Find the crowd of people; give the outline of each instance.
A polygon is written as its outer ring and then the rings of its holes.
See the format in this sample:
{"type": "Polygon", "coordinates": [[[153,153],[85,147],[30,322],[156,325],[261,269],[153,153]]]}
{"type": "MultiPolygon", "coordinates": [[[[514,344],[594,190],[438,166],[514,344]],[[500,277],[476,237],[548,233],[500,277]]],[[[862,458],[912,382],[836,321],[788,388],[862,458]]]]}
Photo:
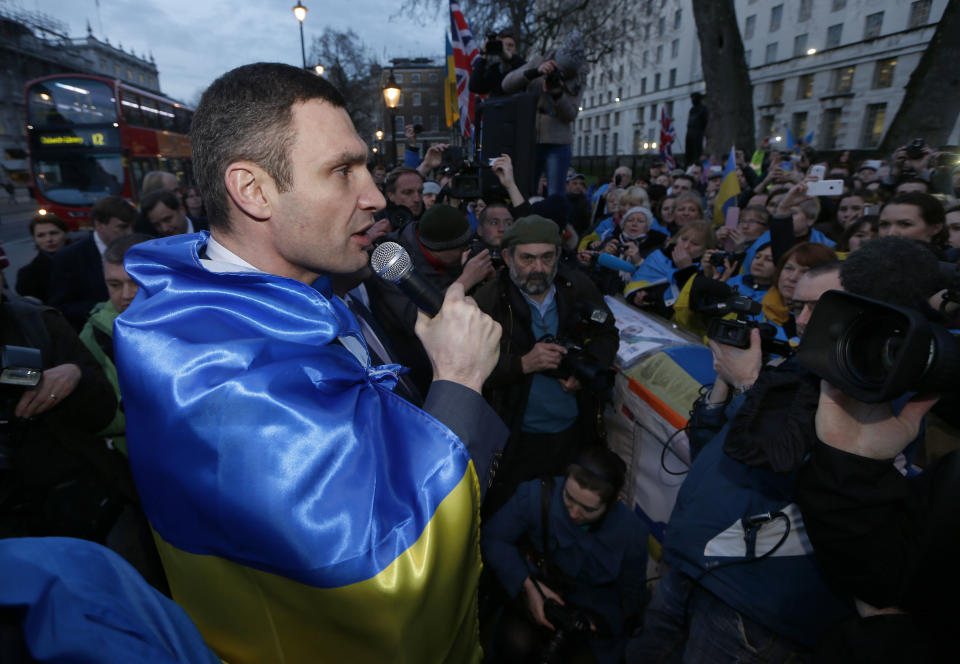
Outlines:
{"type": "MultiPolygon", "coordinates": [[[[931,661],[955,650],[939,608],[950,605],[919,563],[955,549],[954,541],[931,553],[929,531],[956,517],[918,515],[915,501],[940,500],[954,471],[925,446],[920,422],[935,400],[901,398],[872,415],[890,434],[858,433],[858,406],[793,359],[823,294],[837,290],[916,310],[940,327],[957,327],[956,297],[940,266],[960,259],[960,169],[953,154],[902,148],[881,164],[764,140],[754,155],[736,152],[735,214],[723,213],[724,156],[700,154],[682,170],[654,157],[637,173],[624,165],[596,181],[570,168],[569,131],[576,100],[576,44],[524,62],[504,32],[486,49],[481,84],[492,96],[536,88],[554,126],[538,127],[538,159],[530,167],[543,195],[519,189],[512,155],[502,154],[490,164],[499,186],[464,196],[464,168],[447,160],[449,145],[420,145],[414,127],[407,127],[404,165],[371,164],[335,89],[322,79],[282,65],[246,65],[223,76],[203,95],[193,129],[196,185],[159,171],[143,178],[138,206],[109,195],[92,205],[92,232],[71,242],[65,223],[49,213],[29,223],[38,253],[4,296],[4,344],[40,349],[34,386],[3,384],[9,415],[1,451],[0,537],[66,535],[102,542],[125,557],[153,587],[182,605],[216,655],[231,661],[310,661],[318,648],[363,661],[479,661],[476,616],[487,661],[892,661],[913,649],[931,661]],[[708,342],[717,376],[692,406],[687,433],[692,461],[662,541],[663,577],[649,580],[648,526],[618,498],[629,470],[607,446],[603,411],[610,401],[619,337],[606,295],[676,323],[708,342]],[[402,288],[371,271],[368,254],[385,241],[401,245],[418,275],[444,296],[439,314],[428,318],[402,288]],[[710,303],[737,296],[756,304],[739,317],[750,324],[744,348],[706,338],[710,303]],[[864,487],[862,459],[889,487],[885,505],[897,526],[878,520],[855,489],[864,487]],[[810,183],[842,180],[842,191],[828,196],[807,193],[810,183]],[[273,145],[286,131],[297,135],[279,164],[273,145]],[[888,566],[865,565],[878,541],[888,566]],[[838,508],[863,510],[862,528],[838,508]]],[[[927,420],[927,429],[957,426],[949,397],[927,420]]]]}

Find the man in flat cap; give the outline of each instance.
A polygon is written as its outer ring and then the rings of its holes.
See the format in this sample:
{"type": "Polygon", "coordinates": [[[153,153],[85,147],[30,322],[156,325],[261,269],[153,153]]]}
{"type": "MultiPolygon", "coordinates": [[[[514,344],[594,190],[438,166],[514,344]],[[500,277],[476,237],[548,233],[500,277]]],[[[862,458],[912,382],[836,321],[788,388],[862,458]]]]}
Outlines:
{"type": "Polygon", "coordinates": [[[597,395],[585,387],[575,371],[571,371],[569,360],[574,353],[595,366],[611,367],[618,347],[618,333],[611,314],[600,293],[589,278],[574,269],[560,267],[560,232],[555,222],[533,214],[516,220],[503,236],[500,249],[507,268],[477,291],[475,298],[480,308],[503,326],[499,363],[484,384],[484,395],[510,429],[511,436],[484,505],[485,513],[491,514],[509,497],[518,483],[541,476],[562,474],[579,451],[596,440],[595,416],[598,405],[597,395]],[[582,351],[568,350],[565,341],[578,345],[582,351]]]}

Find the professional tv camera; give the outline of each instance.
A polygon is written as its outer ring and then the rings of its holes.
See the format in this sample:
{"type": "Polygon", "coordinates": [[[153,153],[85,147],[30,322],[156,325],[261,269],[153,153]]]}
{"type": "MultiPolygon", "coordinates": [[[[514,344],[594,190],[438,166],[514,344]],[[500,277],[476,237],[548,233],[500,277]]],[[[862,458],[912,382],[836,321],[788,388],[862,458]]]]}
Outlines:
{"type": "Polygon", "coordinates": [[[461,146],[450,146],[444,152],[440,170],[442,174],[451,176],[451,180],[444,188],[447,196],[463,200],[480,198],[482,194],[482,188],[480,174],[481,164],[470,158],[461,146]]]}
{"type": "Polygon", "coordinates": [[[707,319],[706,328],[707,337],[720,343],[740,348],[749,348],[751,331],[755,328],[760,331],[762,353],[789,357],[793,352],[788,342],[776,338],[776,327],[771,324],[748,319],[762,312],[760,303],[748,297],[738,294],[735,289],[722,282],[698,274],[694,277],[695,281],[691,287],[690,296],[690,309],[707,319]],[[732,313],[735,317],[729,318],[732,313]]]}
{"type": "MultiPolygon", "coordinates": [[[[847,292],[829,291],[819,299],[795,358],[800,364],[850,396],[867,403],[879,403],[893,400],[908,392],[955,392],[960,371],[960,341],[943,326],[930,320],[918,310],[889,304],[847,292]]],[[[941,262],[941,273],[948,279],[944,301],[960,302],[960,274],[956,265],[941,262]]]]}

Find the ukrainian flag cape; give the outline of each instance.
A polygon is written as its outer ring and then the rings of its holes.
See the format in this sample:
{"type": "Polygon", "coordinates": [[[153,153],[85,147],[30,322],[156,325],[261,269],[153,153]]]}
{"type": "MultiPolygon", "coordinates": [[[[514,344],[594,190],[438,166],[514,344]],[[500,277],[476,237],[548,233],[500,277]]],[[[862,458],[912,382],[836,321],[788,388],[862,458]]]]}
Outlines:
{"type": "Polygon", "coordinates": [[[115,323],[116,363],[125,404],[130,461],[146,514],[152,524],[175,600],[185,608],[217,655],[229,662],[478,662],[479,658],[475,586],[479,575],[478,482],[466,448],[448,428],[391,392],[396,377],[388,368],[364,366],[336,339],[363,339],[350,312],[339,299],[292,280],[261,273],[210,273],[199,262],[208,234],[202,233],[142,243],[128,251],[125,268],[140,286],[137,299],[115,323]]]}

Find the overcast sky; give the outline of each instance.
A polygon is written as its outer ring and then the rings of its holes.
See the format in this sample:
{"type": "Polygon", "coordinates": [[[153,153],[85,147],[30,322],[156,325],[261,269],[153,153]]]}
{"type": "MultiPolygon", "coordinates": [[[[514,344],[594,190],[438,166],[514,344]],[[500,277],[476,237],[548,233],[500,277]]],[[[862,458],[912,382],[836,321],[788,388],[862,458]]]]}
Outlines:
{"type": "MultiPolygon", "coordinates": [[[[301,56],[298,25],[292,9],[297,0],[99,0],[99,17],[96,0],[0,0],[3,8],[43,12],[67,24],[71,38],[85,36],[88,19],[97,38],[107,37],[112,45],[120,44],[129,52],[132,48],[138,55],[153,53],[159,71],[161,91],[176,99],[190,103],[217,76],[236,66],[257,61],[278,61],[300,66],[301,56]]],[[[312,35],[319,35],[326,25],[341,30],[353,28],[377,60],[384,62],[391,57],[443,56],[447,19],[443,14],[425,21],[407,19],[397,15],[399,1],[391,0],[302,0],[308,11],[303,25],[308,57],[312,35]]]]}

